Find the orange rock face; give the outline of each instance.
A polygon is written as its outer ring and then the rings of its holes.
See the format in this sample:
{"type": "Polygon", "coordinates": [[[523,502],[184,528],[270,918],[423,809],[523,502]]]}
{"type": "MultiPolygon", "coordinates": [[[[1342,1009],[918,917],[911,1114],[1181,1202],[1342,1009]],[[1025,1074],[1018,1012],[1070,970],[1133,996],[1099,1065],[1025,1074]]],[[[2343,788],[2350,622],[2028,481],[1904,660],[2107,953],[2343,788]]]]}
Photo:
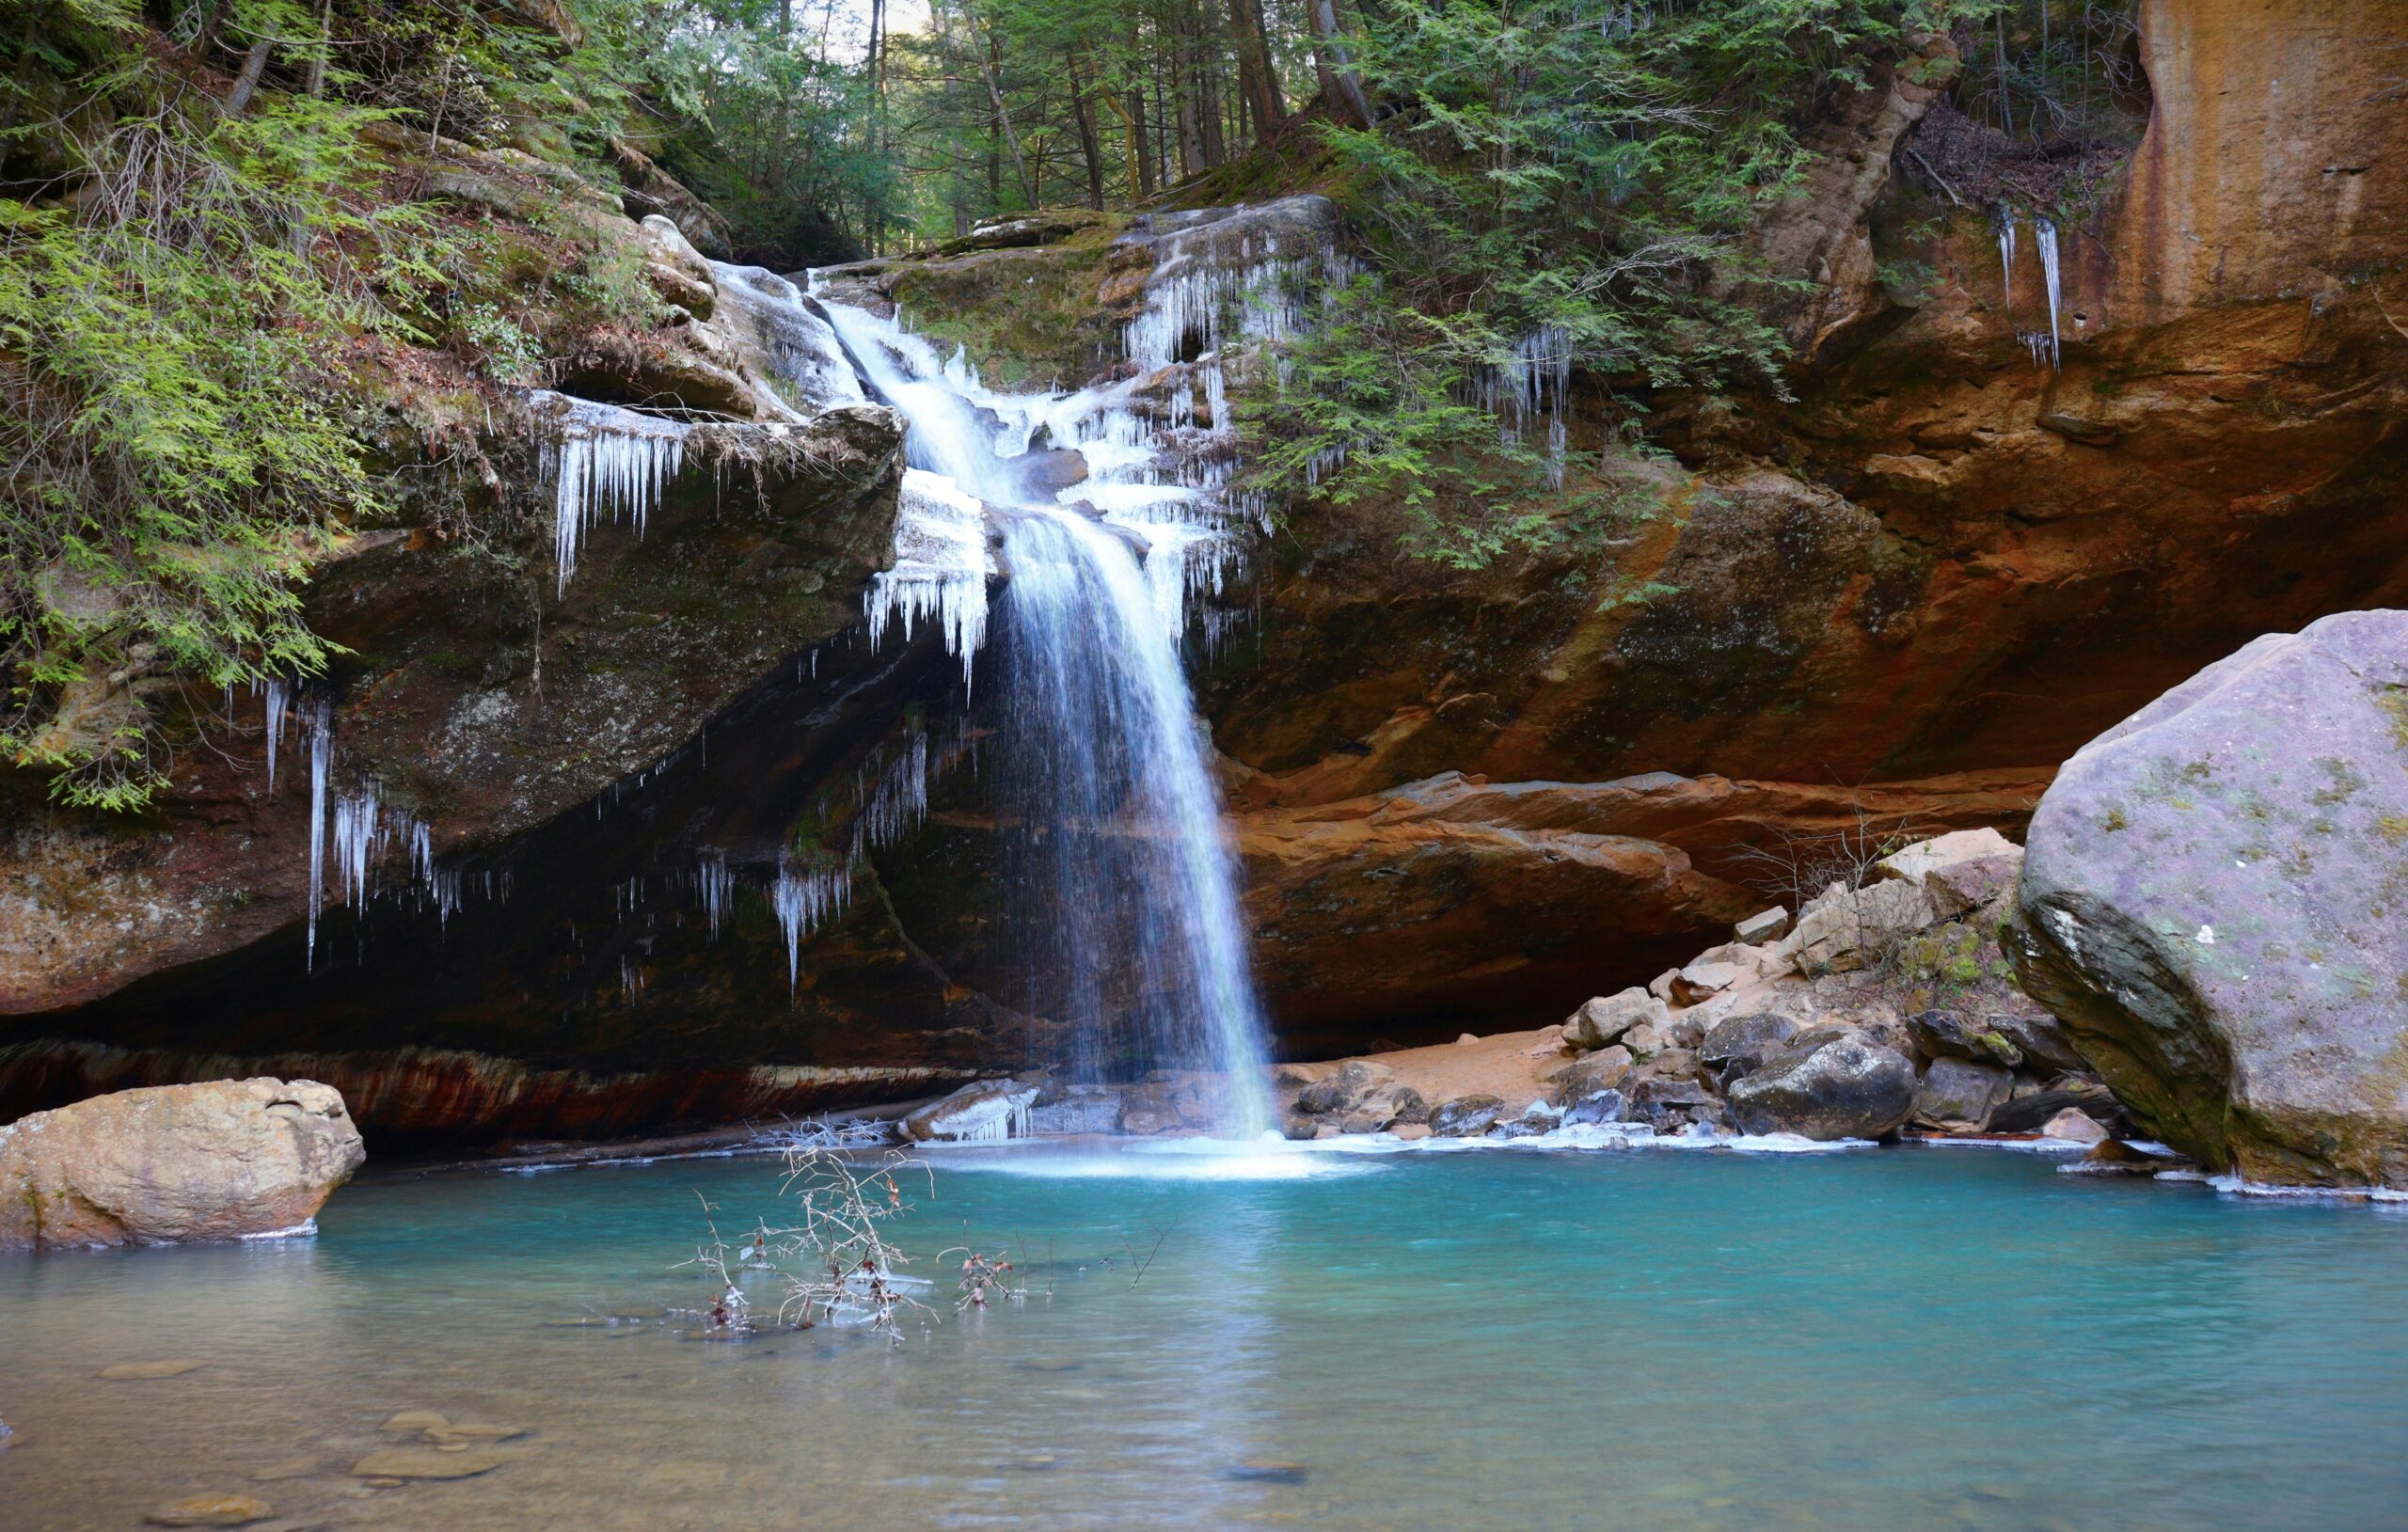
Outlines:
{"type": "Polygon", "coordinates": [[[2116,309],[2125,324],[2159,323],[2200,308],[2291,292],[2327,296],[2408,259],[2408,157],[2404,157],[2400,58],[2408,45],[2408,9],[2354,0],[2147,0],[2142,8],[2143,62],[2154,89],[2154,119],[2135,163],[2115,233],[2116,309]]]}
{"type": "Polygon", "coordinates": [[[1355,1047],[1368,1035],[1433,1035],[1547,1014],[1600,986],[1641,978],[1695,952],[1700,933],[1712,933],[1765,906],[1783,837],[1854,829],[1861,813],[1924,832],[2017,821],[2045,784],[2045,773],[1971,775],[1859,791],[1655,774],[1599,783],[1528,782],[1494,784],[1450,773],[1392,791],[1325,805],[1255,809],[1237,815],[1237,846],[1245,863],[1258,981],[1289,1051],[1307,1055],[1355,1047]]]}

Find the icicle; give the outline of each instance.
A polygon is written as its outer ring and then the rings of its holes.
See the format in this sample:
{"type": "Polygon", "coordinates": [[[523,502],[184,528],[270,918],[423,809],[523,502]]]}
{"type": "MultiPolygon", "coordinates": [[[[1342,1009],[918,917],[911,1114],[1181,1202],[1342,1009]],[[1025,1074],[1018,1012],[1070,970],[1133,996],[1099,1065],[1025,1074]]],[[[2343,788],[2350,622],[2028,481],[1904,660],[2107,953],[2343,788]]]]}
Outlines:
{"type": "Polygon", "coordinates": [[[326,797],[332,726],[331,700],[321,697],[312,700],[307,719],[311,742],[310,754],[309,876],[305,966],[313,967],[315,928],[323,905],[325,837],[326,815],[326,797]]]}
{"type": "Polygon", "coordinates": [[[988,619],[987,582],[993,566],[987,550],[984,507],[943,476],[921,469],[905,469],[896,522],[895,565],[875,576],[864,600],[871,644],[876,649],[889,625],[898,619],[907,643],[918,618],[933,616],[941,623],[947,650],[961,661],[965,691],[971,687],[975,653],[983,645],[988,619]]]}
{"type": "Polygon", "coordinates": [[[271,677],[264,681],[264,703],[267,782],[270,796],[274,794],[278,752],[286,720],[290,697],[289,684],[280,678],[271,677]]]}
{"type": "Polygon", "coordinates": [[[701,854],[698,868],[698,889],[706,915],[710,940],[717,940],[733,891],[733,879],[721,851],[706,850],[701,854]]]}
{"type": "Polygon", "coordinates": [[[772,907],[784,940],[789,967],[790,992],[799,981],[800,942],[827,920],[848,905],[850,896],[849,867],[803,871],[783,864],[772,891],[772,907]]]}
{"type": "Polygon", "coordinates": [[[337,869],[341,878],[342,896],[358,912],[364,912],[370,886],[370,871],[381,847],[379,794],[372,784],[359,794],[340,796],[334,807],[332,840],[337,869]]]}
{"type": "Polygon", "coordinates": [[[647,517],[682,465],[689,425],[537,389],[531,396],[540,404],[563,406],[560,440],[547,451],[547,466],[554,480],[556,594],[564,595],[589,529],[606,513],[615,523],[623,512],[629,515],[639,539],[645,529],[647,517]]]}
{"type": "Polygon", "coordinates": [[[1999,238],[2003,265],[2003,289],[2005,295],[2004,311],[2011,317],[2012,308],[2012,267],[2016,245],[2016,223],[2011,213],[2002,207],[1999,212],[1999,238]]]}
{"type": "Polygon", "coordinates": [[[911,748],[888,765],[863,809],[855,832],[854,856],[895,844],[926,818],[927,803],[928,751],[926,733],[915,735],[911,748]]]}
{"type": "Polygon", "coordinates": [[[2057,229],[2051,220],[2043,218],[2036,222],[2037,244],[2045,285],[2050,320],[2049,341],[2049,364],[2053,369],[2060,365],[2060,275],[2057,229]]]}

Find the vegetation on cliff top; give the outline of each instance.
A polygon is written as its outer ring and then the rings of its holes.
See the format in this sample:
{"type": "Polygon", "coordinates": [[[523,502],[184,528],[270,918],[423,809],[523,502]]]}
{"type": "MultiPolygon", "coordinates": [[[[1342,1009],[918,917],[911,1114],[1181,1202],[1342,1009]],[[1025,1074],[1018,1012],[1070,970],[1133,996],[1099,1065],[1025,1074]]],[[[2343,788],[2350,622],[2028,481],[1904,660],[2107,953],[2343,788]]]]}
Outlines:
{"type": "Polygon", "coordinates": [[[782,267],[955,235],[983,218],[1065,200],[1117,208],[1239,186],[1261,196],[1306,173],[1346,200],[1363,236],[1367,276],[1331,297],[1327,325],[1291,346],[1250,430],[1268,487],[1396,505],[1408,547],[1462,565],[1630,513],[1613,474],[1564,476],[1562,450],[1541,439],[1573,377],[1604,395],[1609,435],[1637,417],[1613,402],[1664,388],[1779,387],[1782,341],[1741,295],[1795,276],[1750,270],[1742,236],[1794,184],[1802,155],[1794,129],[1828,91],[1863,83],[1919,29],[1953,29],[1973,70],[1960,103],[2007,140],[2088,141],[2128,39],[2130,4],[1982,0],[936,0],[924,29],[894,36],[881,0],[0,0],[0,434],[11,465],[0,490],[0,750],[73,804],[138,808],[166,765],[156,717],[167,693],[321,671],[330,650],[303,622],[296,588],[345,528],[375,516],[396,375],[485,387],[543,381],[562,332],[652,310],[632,265],[583,219],[547,220],[431,195],[422,161],[478,150],[578,197],[669,213],[706,245],[782,267]]]}

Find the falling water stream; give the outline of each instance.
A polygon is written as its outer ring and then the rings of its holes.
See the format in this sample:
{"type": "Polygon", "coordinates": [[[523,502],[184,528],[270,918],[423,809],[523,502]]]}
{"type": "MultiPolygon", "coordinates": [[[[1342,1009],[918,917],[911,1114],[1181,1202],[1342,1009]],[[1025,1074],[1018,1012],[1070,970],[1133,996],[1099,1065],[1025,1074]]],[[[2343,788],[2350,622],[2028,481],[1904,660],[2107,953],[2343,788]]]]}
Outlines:
{"type": "Polygon", "coordinates": [[[984,389],[960,357],[946,364],[926,341],[857,308],[822,305],[866,386],[910,419],[905,518],[921,520],[919,556],[873,593],[873,624],[922,609],[945,612],[948,631],[985,626],[986,524],[998,528],[1010,584],[999,608],[1005,860],[1024,935],[1017,944],[1030,1003],[1070,1031],[1075,1069],[1088,1078],[1167,1069],[1209,1070],[1228,1080],[1227,1125],[1241,1137],[1258,1136],[1270,1123],[1262,1022],[1250,977],[1237,901],[1238,878],[1180,650],[1190,582],[1218,572],[1220,511],[1192,487],[1149,482],[1153,451],[1121,385],[1070,394],[1002,395],[984,389]],[[1079,451],[1087,479],[1048,497],[1041,475],[1064,449],[1079,451]]]}

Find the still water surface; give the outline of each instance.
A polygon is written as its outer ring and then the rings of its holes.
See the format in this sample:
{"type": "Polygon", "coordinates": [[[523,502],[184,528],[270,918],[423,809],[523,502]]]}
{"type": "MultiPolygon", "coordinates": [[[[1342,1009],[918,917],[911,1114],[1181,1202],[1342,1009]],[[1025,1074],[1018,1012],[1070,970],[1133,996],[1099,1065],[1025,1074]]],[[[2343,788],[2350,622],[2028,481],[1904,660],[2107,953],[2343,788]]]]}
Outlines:
{"type": "Polygon", "coordinates": [[[923,1272],[963,1239],[1028,1253],[1038,1294],[1023,1305],[913,1327],[901,1347],[830,1328],[728,1346],[683,1339],[676,1320],[573,1329],[551,1321],[696,1302],[705,1285],[673,1268],[700,1235],[696,1190],[720,1204],[723,1230],[779,1216],[775,1161],[707,1160],[538,1175],[371,1178],[338,1193],[310,1242],[0,1259],[0,1416],[17,1434],[0,1459],[0,1528],[134,1528],[152,1507],[200,1492],[253,1493],[291,1525],[412,1529],[1165,1528],[2374,1528],[2408,1526],[2408,1220],[2399,1209],[2247,1202],[2192,1188],[2076,1182],[2040,1157],[1933,1149],[1777,1158],[1658,1153],[1294,1156],[1286,1179],[1212,1179],[1193,1158],[1020,1148],[939,1153],[936,1188],[903,1224],[923,1272]],[[346,1472],[406,1409],[529,1428],[481,1477],[372,1489],[346,1472]],[[169,1380],[102,1382],[103,1366],[173,1358],[205,1365],[169,1380]]]}

